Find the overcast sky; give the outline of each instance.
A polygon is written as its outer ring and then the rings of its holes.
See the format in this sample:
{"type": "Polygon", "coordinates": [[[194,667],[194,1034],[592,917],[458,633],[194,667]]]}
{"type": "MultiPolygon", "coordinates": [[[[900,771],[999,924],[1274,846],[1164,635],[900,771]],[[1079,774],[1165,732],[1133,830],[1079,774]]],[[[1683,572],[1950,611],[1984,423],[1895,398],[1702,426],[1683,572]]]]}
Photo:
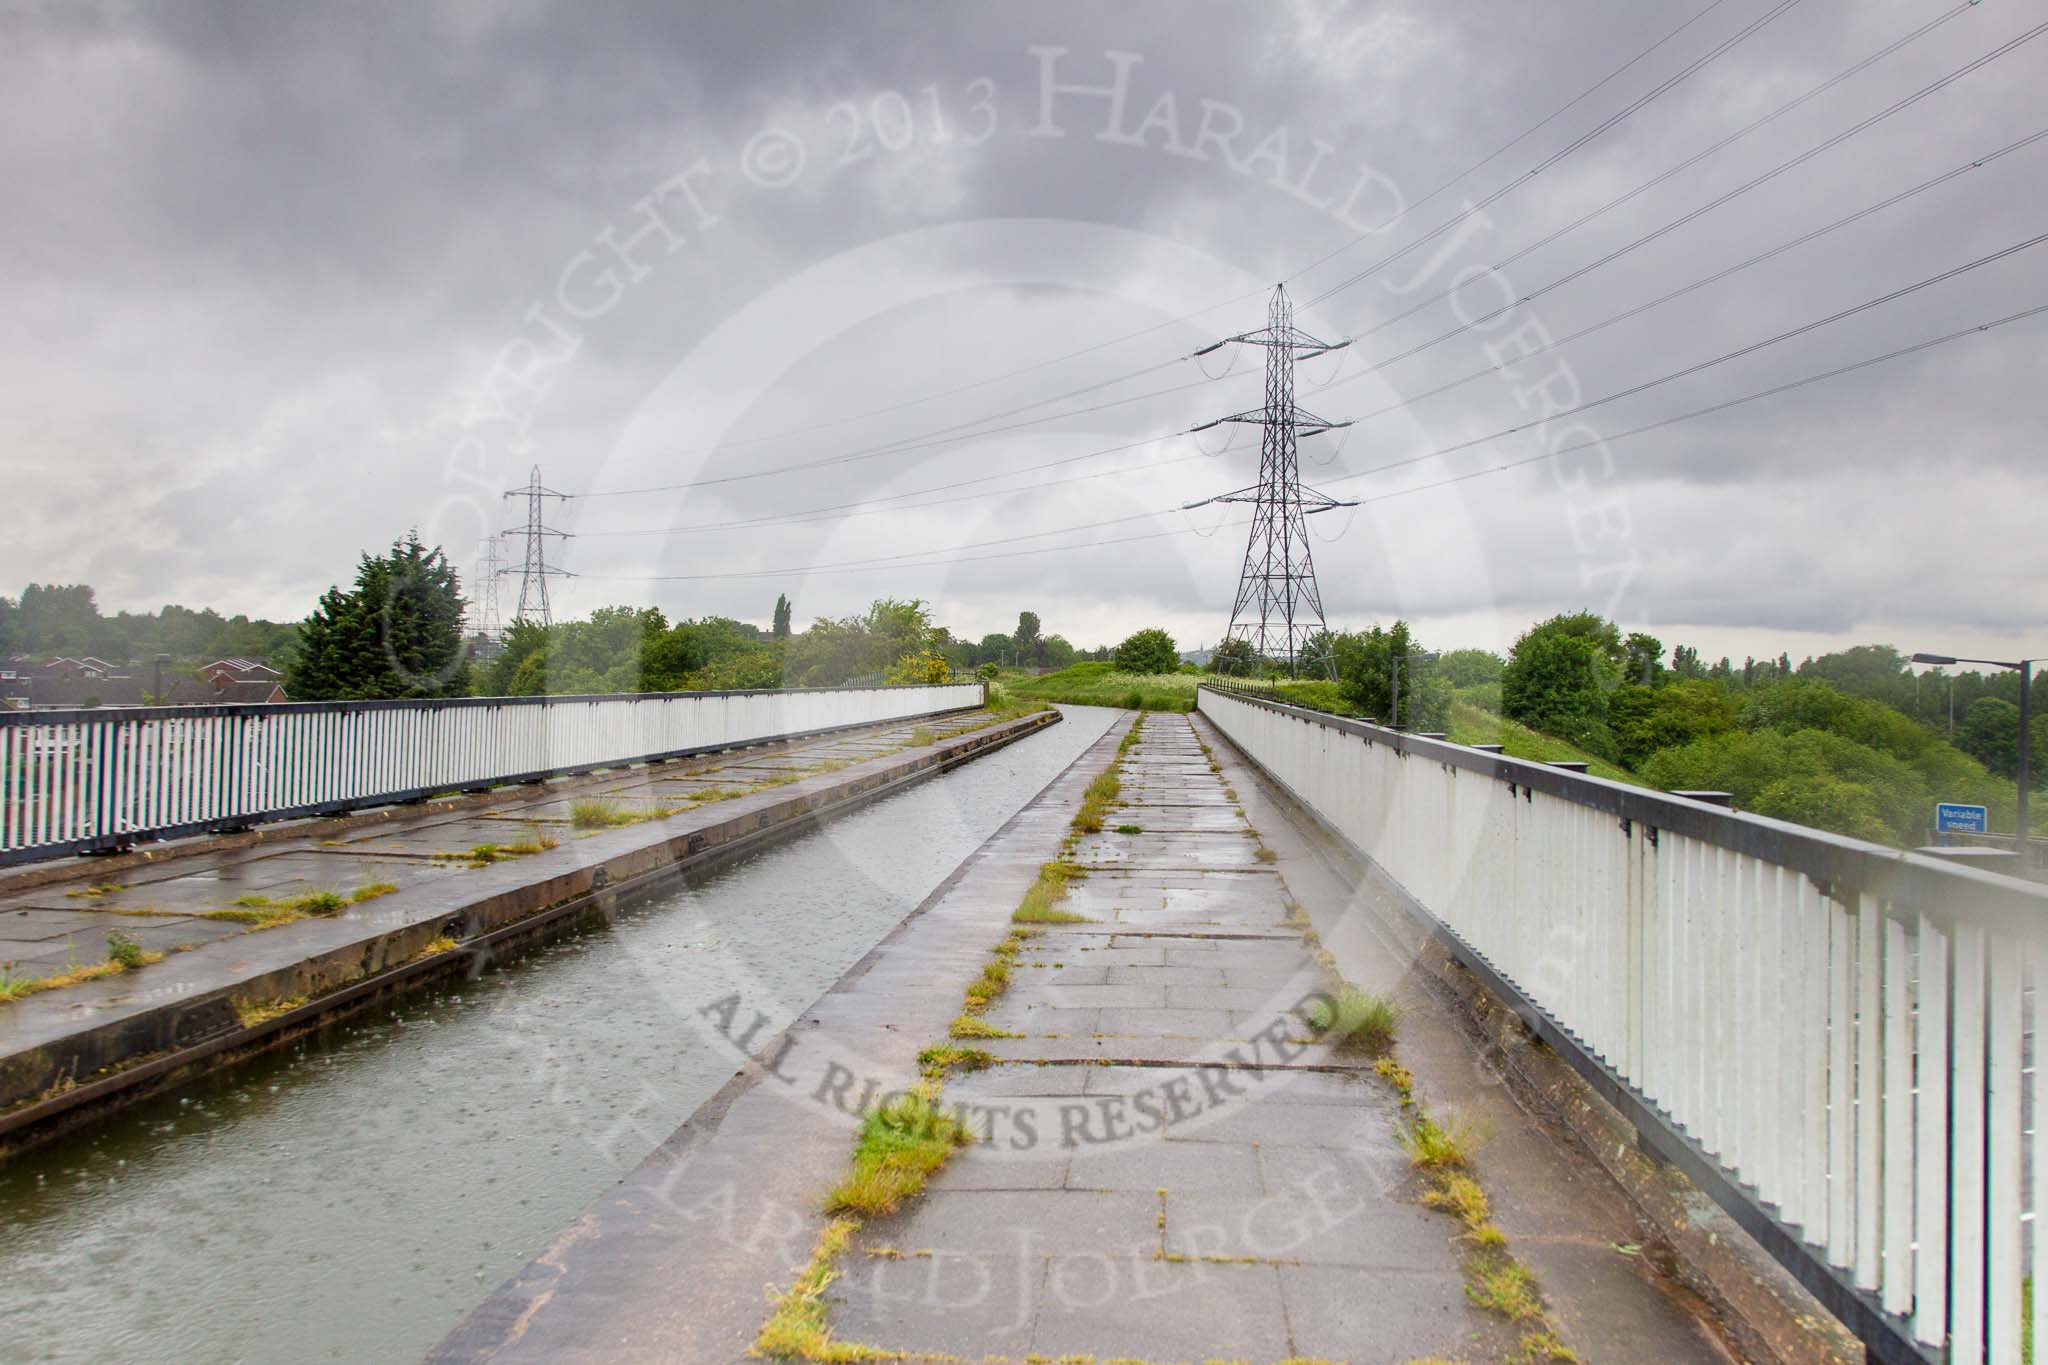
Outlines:
{"type": "Polygon", "coordinates": [[[1160,623],[1191,647],[1223,632],[1244,548],[1243,508],[1180,505],[1257,481],[1256,430],[1187,427],[1262,402],[1258,351],[1196,349],[1263,324],[1271,285],[1287,280],[1303,328],[1353,346],[1298,365],[1301,405],[1356,427],[1302,443],[1304,478],[1366,505],[1314,518],[1322,593],[1333,625],[1410,617],[1430,644],[1504,646],[1530,620],[1583,605],[1712,653],[1800,654],[1867,640],[1966,652],[2048,652],[2048,313],[1650,432],[1631,431],[2048,303],[2048,245],[2029,247],[1833,323],[1567,417],[1556,411],[1636,388],[2025,242],[2048,227],[2048,140],[1973,164],[2047,126],[2048,35],[2026,42],[1752,189],[1742,187],[2032,30],[2036,7],[1915,0],[1116,5],[16,4],[0,5],[0,280],[15,323],[0,334],[0,441],[9,493],[0,582],[89,581],[109,610],[181,603],[294,619],[367,548],[417,527],[471,574],[486,534],[526,520],[500,493],[540,466],[547,502],[557,615],[620,601],[763,621],[781,591],[802,620],[857,611],[873,596],[925,597],[958,635],[1010,628],[1020,607],[1084,646],[1160,623]],[[1573,225],[1945,15],[1926,33],[1624,202],[1573,225]],[[1552,350],[1535,350],[1822,228],[1824,235],[1552,350]],[[1970,169],[1841,227],[1830,225],[1963,166],[1970,169]]]}

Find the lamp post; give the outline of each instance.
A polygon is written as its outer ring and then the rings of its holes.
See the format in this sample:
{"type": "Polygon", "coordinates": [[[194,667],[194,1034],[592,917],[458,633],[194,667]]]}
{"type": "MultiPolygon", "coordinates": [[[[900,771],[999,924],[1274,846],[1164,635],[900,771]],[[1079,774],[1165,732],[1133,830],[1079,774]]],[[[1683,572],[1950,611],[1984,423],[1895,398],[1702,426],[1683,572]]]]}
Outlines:
{"type": "Polygon", "coordinates": [[[2017,764],[2018,794],[2015,848],[2025,858],[2030,831],[2029,816],[2031,725],[2031,671],[2033,663],[2043,661],[2039,658],[2010,661],[1964,658],[1915,652],[1910,661],[1917,664],[1951,666],[1965,662],[2019,671],[2020,680],[2019,727],[2017,764]]]}
{"type": "Polygon", "coordinates": [[[1391,688],[1389,728],[1399,729],[1400,673],[1401,664],[1404,659],[1419,660],[1432,660],[1439,657],[1440,651],[1414,652],[1406,654],[1395,654],[1391,656],[1391,688]]]}

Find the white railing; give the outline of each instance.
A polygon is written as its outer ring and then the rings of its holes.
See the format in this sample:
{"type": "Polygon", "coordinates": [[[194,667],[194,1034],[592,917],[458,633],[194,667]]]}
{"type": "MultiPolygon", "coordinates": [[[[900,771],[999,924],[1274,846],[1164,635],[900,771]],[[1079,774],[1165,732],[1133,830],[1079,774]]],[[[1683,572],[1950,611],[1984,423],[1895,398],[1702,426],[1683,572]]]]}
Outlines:
{"type": "Polygon", "coordinates": [[[985,695],[982,683],[944,685],[558,697],[0,712],[0,864],[126,845],[140,838],[159,838],[413,799],[436,792],[471,789],[978,706],[985,695]]]}
{"type": "MultiPolygon", "coordinates": [[[[1247,755],[1376,864],[1571,1062],[1822,1299],[1880,1357],[2016,1364],[2022,1359],[2023,1276],[2048,1253],[2031,1186],[2048,1155],[2048,1114],[2032,1075],[2048,949],[2048,887],[1556,769],[1205,687],[1198,708],[1247,755]]],[[[2032,1340],[2048,1342],[2048,1291],[2032,1294],[2032,1340]]]]}

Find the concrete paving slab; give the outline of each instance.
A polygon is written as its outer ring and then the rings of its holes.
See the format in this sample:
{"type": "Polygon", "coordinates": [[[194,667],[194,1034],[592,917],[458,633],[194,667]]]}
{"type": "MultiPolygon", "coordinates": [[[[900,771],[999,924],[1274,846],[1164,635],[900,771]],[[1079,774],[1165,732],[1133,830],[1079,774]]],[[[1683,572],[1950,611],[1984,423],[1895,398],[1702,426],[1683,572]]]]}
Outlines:
{"type": "MultiPolygon", "coordinates": [[[[1068,1188],[1067,1175],[1072,1154],[1048,1144],[1025,1153],[1004,1152],[985,1145],[967,1148],[953,1158],[927,1186],[932,1191],[1023,1191],[1068,1188]]],[[[998,1119],[1008,1133],[1016,1132],[1014,1118],[1006,1113],[998,1119]]]]}
{"type": "Polygon", "coordinates": [[[1261,1189],[1256,1147],[1246,1144],[1193,1144],[1161,1139],[1078,1149],[1071,1154],[1064,1176],[1067,1189],[1168,1192],[1169,1207],[1173,1198],[1201,1192],[1234,1196],[1261,1189]]]}
{"type": "MultiPolygon", "coordinates": [[[[1276,1069],[1258,1073],[1256,1092],[1274,1103],[1301,1104],[1324,1104],[1352,1108],[1362,1104],[1382,1102],[1383,1097],[1376,1081],[1356,1073],[1303,1071],[1292,1069],[1276,1069]]],[[[1200,1089],[1200,1077],[1192,1068],[1162,1067],[1094,1066],[1082,1068],[1060,1068],[1086,1072],[1081,1092],[1090,1095],[1130,1095],[1142,1091],[1158,1092],[1171,1081],[1178,1081],[1192,1092],[1200,1089]]]]}
{"type": "Polygon", "coordinates": [[[1050,1067],[1025,1064],[1000,1065],[954,1077],[945,1088],[946,1101],[962,1100],[976,1102],[1026,1097],[1071,1096],[1082,1094],[1091,1068],[1062,1066],[1050,1067]]]}
{"type": "Polygon", "coordinates": [[[1171,1036],[1219,1039],[1240,1037],[1228,1010],[1112,1007],[1099,1010],[1095,1031],[1104,1035],[1125,1035],[1155,1037],[1171,1036]]]}
{"type": "Polygon", "coordinates": [[[993,1353],[1019,1360],[1028,1352],[1045,1271],[1045,1258],[972,1255],[922,1248],[900,1259],[853,1253],[848,1273],[828,1291],[834,1334],[842,1340],[867,1345],[890,1343],[886,1348],[975,1361],[993,1353]]]}
{"type": "Polygon", "coordinates": [[[1033,1352],[1055,1358],[1068,1353],[1160,1361],[1277,1360],[1290,1354],[1285,1311],[1275,1268],[1261,1265],[1176,1264],[1140,1258],[1113,1259],[1092,1255],[1052,1258],[1032,1343],[1033,1352]]]}
{"type": "Polygon", "coordinates": [[[1461,1277],[1455,1272],[1432,1270],[1379,1273],[1380,1292],[1360,1295],[1356,1270],[1325,1266],[1282,1266],[1276,1270],[1295,1351],[1304,1357],[1346,1361],[1351,1365],[1391,1365],[1423,1359],[1464,1360],[1512,1358],[1517,1349],[1510,1333],[1479,1318],[1467,1305],[1461,1277]]]}
{"type": "Polygon", "coordinates": [[[1162,989],[1172,986],[1191,987],[1221,987],[1227,984],[1224,969],[1207,967],[1111,966],[1108,975],[1109,984],[1155,987],[1162,989]]]}
{"type": "Polygon", "coordinates": [[[1057,1248],[1120,1258],[1133,1254],[1149,1257],[1157,1247],[1157,1198],[1153,1193],[1050,1190],[958,1190],[932,1193],[901,1213],[869,1224],[874,1235],[899,1246],[983,1255],[1044,1254],[1057,1248]]]}
{"type": "Polygon", "coordinates": [[[1346,1181],[1343,1168],[1333,1161],[1324,1180],[1308,1192],[1297,1188],[1271,1195],[1206,1190],[1170,1191],[1164,1200],[1166,1211],[1165,1245],[1168,1253],[1193,1257],[1246,1257],[1358,1268],[1407,1270],[1416,1266],[1442,1266],[1458,1230],[1439,1214],[1366,1185],[1346,1181]]]}

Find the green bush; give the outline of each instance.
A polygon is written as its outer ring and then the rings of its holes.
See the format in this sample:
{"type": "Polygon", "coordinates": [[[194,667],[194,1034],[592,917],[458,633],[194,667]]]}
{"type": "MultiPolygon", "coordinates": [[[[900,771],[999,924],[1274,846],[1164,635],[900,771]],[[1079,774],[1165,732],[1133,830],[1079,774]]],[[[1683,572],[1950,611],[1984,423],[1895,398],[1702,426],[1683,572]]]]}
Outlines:
{"type": "Polygon", "coordinates": [[[1178,648],[1172,638],[1164,629],[1148,628],[1135,632],[1118,645],[1114,653],[1114,663],[1117,671],[1143,675],[1173,674],[1178,671],[1180,663],[1178,648]]]}

